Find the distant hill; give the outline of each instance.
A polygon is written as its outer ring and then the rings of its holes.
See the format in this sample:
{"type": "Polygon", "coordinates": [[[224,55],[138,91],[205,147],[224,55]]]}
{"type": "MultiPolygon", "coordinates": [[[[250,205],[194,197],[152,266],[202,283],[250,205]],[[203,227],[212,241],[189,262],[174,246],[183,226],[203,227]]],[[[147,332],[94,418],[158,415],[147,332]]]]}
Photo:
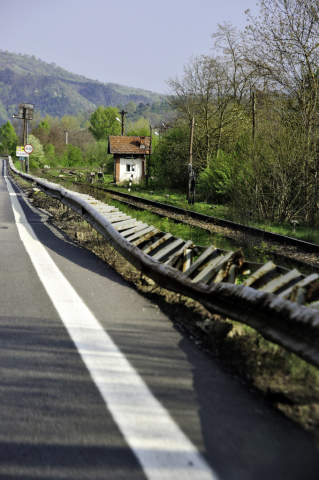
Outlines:
{"type": "Polygon", "coordinates": [[[53,63],[49,64],[33,56],[11,53],[0,50],[0,125],[6,122],[17,110],[19,102],[34,103],[36,111],[40,112],[43,116],[48,115],[61,117],[65,115],[76,115],[79,110],[94,111],[99,105],[108,106],[126,105],[130,100],[137,104],[142,103],[152,103],[161,101],[161,96],[152,92],[111,83],[106,84],[95,80],[88,79],[81,75],[77,75],[67,71],[53,63]]]}

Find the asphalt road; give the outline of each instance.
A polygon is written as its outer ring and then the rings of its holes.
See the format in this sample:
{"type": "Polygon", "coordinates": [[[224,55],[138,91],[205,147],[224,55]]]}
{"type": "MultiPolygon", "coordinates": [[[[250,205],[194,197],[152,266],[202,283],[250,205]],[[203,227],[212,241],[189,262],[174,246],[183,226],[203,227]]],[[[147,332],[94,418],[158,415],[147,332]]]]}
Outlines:
{"type": "Polygon", "coordinates": [[[140,295],[108,266],[91,253],[75,245],[47,223],[47,216],[32,207],[19,189],[6,178],[2,160],[0,170],[0,473],[0,479],[32,479],[197,480],[319,480],[319,452],[313,439],[299,427],[272,408],[256,393],[252,392],[200,350],[152,303],[140,295]]]}

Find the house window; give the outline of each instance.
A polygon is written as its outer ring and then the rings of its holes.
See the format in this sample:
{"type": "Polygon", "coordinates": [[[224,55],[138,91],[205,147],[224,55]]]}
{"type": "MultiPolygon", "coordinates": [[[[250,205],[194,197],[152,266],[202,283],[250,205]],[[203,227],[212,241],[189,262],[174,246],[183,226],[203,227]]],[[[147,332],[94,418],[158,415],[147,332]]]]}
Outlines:
{"type": "Polygon", "coordinates": [[[131,173],[135,171],[134,166],[133,164],[126,164],[126,171],[127,173],[131,173]]]}

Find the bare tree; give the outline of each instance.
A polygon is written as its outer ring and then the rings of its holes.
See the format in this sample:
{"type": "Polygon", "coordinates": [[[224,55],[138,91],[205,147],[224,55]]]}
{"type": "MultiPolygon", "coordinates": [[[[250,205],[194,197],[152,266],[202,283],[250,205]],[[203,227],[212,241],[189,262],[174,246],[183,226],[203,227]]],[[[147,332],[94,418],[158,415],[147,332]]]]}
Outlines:
{"type": "Polygon", "coordinates": [[[245,60],[254,70],[260,78],[265,78],[274,91],[279,92],[290,101],[289,116],[285,110],[285,121],[293,125],[302,135],[299,139],[304,148],[300,155],[300,170],[304,187],[303,192],[307,209],[306,213],[308,218],[313,221],[317,202],[318,186],[318,132],[317,134],[319,93],[318,86],[319,43],[319,0],[260,0],[261,13],[259,18],[254,18],[247,12],[251,22],[248,28],[248,32],[251,41],[250,46],[246,50],[245,60]]]}
{"type": "Polygon", "coordinates": [[[184,66],[184,74],[182,78],[170,78],[167,82],[170,88],[170,94],[168,100],[169,106],[178,111],[180,120],[189,123],[194,115],[197,126],[194,143],[200,168],[205,168],[209,166],[209,161],[212,155],[218,155],[219,150],[233,140],[244,120],[244,113],[234,94],[233,75],[230,75],[231,63],[214,56],[200,56],[191,58],[188,64],[184,66]]]}
{"type": "Polygon", "coordinates": [[[232,89],[232,96],[238,103],[247,102],[251,90],[259,87],[259,80],[257,75],[256,77],[255,67],[249,64],[246,60],[246,53],[250,46],[250,41],[246,32],[241,32],[229,22],[224,22],[224,25],[218,24],[217,30],[210,36],[214,41],[213,48],[217,51],[221,52],[224,60],[227,64],[227,70],[228,82],[232,89]]]}

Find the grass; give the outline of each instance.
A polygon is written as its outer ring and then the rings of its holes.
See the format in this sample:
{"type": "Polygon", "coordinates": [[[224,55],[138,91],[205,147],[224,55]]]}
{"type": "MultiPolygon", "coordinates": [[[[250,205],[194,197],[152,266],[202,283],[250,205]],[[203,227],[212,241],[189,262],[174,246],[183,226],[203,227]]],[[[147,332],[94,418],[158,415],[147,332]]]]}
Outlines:
{"type": "MultiPolygon", "coordinates": [[[[202,229],[191,225],[176,223],[172,220],[166,217],[166,218],[161,217],[149,211],[141,211],[133,209],[126,205],[110,197],[106,197],[106,202],[120,209],[124,213],[155,227],[166,233],[170,232],[173,235],[180,238],[192,240],[195,244],[205,246],[211,245],[213,243],[215,246],[216,235],[209,233],[202,229]]],[[[230,248],[228,242],[222,241],[223,245],[218,248],[225,248],[230,248]]]]}
{"type": "MultiPolygon", "coordinates": [[[[18,160],[14,162],[14,165],[17,170],[21,171],[21,162],[18,160]]],[[[24,172],[24,167],[23,170],[24,172]]]]}
{"type": "Polygon", "coordinates": [[[287,222],[281,224],[275,223],[265,223],[259,224],[260,226],[255,228],[258,228],[282,235],[287,236],[308,242],[312,243],[319,244],[319,230],[303,225],[299,226],[301,227],[296,227],[296,232],[293,231],[293,227],[287,222]]]}

